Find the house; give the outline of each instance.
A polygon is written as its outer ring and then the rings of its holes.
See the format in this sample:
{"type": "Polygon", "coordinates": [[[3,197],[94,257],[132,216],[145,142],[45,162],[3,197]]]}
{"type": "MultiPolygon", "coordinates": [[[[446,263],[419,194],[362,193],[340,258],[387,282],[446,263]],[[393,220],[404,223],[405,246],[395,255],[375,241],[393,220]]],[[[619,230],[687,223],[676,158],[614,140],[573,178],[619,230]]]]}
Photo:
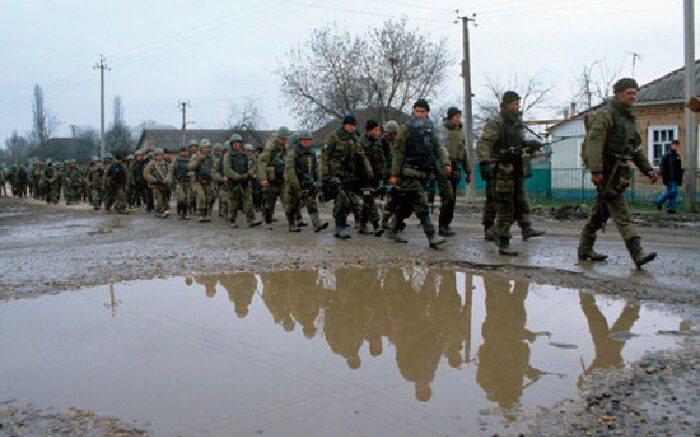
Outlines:
{"type": "MultiPolygon", "coordinates": [[[[637,118],[638,129],[641,135],[641,147],[645,152],[651,164],[657,168],[664,153],[670,149],[670,144],[673,139],[681,139],[680,155],[684,158],[685,119],[684,68],[680,68],[641,86],[633,109],[637,118]]],[[[574,117],[551,126],[549,132],[553,152],[551,157],[552,175],[552,193],[554,198],[583,200],[590,199],[595,195],[594,188],[586,171],[582,170],[581,147],[585,134],[584,119],[592,116],[602,104],[579,113],[574,117]]],[[[645,177],[635,177],[634,182],[627,194],[629,200],[650,200],[656,197],[662,188],[658,186],[651,186],[645,177]]],[[[696,89],[700,94],[700,59],[695,63],[696,89]]],[[[700,114],[696,113],[696,120],[700,120],[700,114]]]]}
{"type": "Polygon", "coordinates": [[[50,158],[56,161],[63,161],[67,159],[75,159],[80,164],[85,164],[93,155],[97,155],[98,151],[94,149],[94,145],[90,140],[81,138],[50,138],[45,145],[40,146],[33,155],[38,158],[41,162],[45,162],[46,159],[50,158]]]}
{"type": "Polygon", "coordinates": [[[255,148],[262,149],[269,135],[275,131],[256,130],[212,129],[199,129],[185,130],[170,128],[155,128],[145,127],[140,137],[136,146],[137,150],[143,150],[161,148],[166,149],[172,153],[177,151],[181,145],[186,144],[193,140],[200,141],[207,138],[212,144],[219,143],[223,144],[227,142],[230,137],[233,133],[238,133],[243,137],[244,143],[251,143],[255,148]]]}

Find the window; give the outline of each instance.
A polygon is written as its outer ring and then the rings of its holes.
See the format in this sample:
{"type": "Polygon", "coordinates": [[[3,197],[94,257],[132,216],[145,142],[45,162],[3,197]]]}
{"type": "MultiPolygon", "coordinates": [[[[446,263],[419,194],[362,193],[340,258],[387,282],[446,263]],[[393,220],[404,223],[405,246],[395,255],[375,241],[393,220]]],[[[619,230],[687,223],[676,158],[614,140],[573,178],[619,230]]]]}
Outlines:
{"type": "Polygon", "coordinates": [[[667,126],[650,126],[648,133],[648,143],[649,147],[648,152],[648,158],[653,167],[659,167],[662,156],[670,150],[671,141],[678,138],[678,126],[672,125],[667,126]]]}

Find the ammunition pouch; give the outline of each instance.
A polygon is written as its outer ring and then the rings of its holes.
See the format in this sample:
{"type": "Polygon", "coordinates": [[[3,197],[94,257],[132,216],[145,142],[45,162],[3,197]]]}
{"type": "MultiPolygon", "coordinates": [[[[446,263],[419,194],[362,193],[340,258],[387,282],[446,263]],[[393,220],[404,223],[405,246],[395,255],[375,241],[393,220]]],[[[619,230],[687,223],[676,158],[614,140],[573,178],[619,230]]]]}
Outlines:
{"type": "Polygon", "coordinates": [[[621,196],[631,183],[631,169],[629,164],[626,159],[617,159],[613,167],[612,171],[603,191],[604,198],[609,201],[621,196]]]}
{"type": "Polygon", "coordinates": [[[426,180],[430,178],[430,172],[408,165],[404,165],[402,169],[402,177],[407,178],[412,178],[417,179],[426,180]]]}

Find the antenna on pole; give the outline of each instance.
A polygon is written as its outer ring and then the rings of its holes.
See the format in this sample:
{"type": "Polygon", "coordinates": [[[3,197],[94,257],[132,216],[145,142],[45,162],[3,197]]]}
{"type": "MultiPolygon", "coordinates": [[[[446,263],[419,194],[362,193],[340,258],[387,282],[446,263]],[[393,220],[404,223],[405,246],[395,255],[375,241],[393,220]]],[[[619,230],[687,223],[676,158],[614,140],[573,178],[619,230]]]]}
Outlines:
{"type": "Polygon", "coordinates": [[[187,108],[191,106],[189,99],[188,101],[178,101],[178,106],[182,114],[182,124],[181,129],[182,131],[181,146],[185,146],[186,140],[186,134],[185,134],[187,123],[187,108]]]}
{"type": "Polygon", "coordinates": [[[105,70],[110,71],[111,69],[106,63],[106,59],[101,53],[99,60],[97,64],[93,66],[94,71],[100,69],[101,83],[101,125],[100,148],[100,158],[104,160],[104,132],[105,128],[104,105],[104,74],[105,70]]]}
{"type": "MultiPolygon", "coordinates": [[[[461,75],[463,79],[464,97],[465,135],[467,150],[466,150],[469,161],[473,166],[474,161],[473,156],[473,127],[472,104],[471,74],[470,61],[469,39],[468,26],[471,21],[476,28],[476,15],[474,12],[471,17],[465,16],[459,16],[459,9],[454,9],[457,16],[454,22],[456,25],[461,19],[463,34],[463,53],[462,70],[461,75]]],[[[470,202],[474,200],[474,183],[466,185],[467,198],[470,202]]],[[[465,173],[469,169],[464,169],[465,173]]]]}

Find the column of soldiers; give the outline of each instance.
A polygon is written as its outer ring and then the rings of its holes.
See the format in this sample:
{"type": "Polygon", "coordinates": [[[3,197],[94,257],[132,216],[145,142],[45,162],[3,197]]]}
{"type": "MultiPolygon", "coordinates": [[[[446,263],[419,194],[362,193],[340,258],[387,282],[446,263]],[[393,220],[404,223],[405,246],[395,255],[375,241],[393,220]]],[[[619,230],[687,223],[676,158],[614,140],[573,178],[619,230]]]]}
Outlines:
{"type": "MultiPolygon", "coordinates": [[[[127,208],[141,205],[161,218],[168,218],[171,190],[175,194],[178,219],[185,220],[194,212],[202,223],[210,222],[215,202],[219,199],[219,214],[236,229],[239,209],[245,214],[248,227],[259,226],[255,211],[260,210],[268,230],[272,228],[276,203],[280,199],[290,232],[300,232],[305,225],[300,211],[306,206],[314,232],[319,232],[329,226],[318,218],[318,198],[333,202],[334,236],[342,241],[349,238],[347,218],[352,212],[358,233],[386,237],[400,243],[408,242],[401,233],[409,216],[415,212],[431,248],[439,248],[454,232],[450,226],[453,218],[457,185],[464,172],[466,183],[471,183],[471,168],[461,127],[461,110],[450,107],[443,121],[445,148],[441,146],[429,116],[430,107],[426,100],[418,99],[413,106],[413,114],[404,125],[388,120],[382,133],[377,121],[369,120],[361,137],[356,130],[356,118],[346,114],[337,130],[328,136],[319,160],[310,148],[311,134],[306,130],[293,135],[283,126],[270,136],[261,154],[256,156],[252,146],[243,144],[241,135],[233,134],[225,144],[215,144],[212,152],[210,140],[192,141],[171,160],[166,150],[161,149],[127,156],[125,166],[122,154],[106,155],[102,163],[94,159],[87,168],[80,169],[73,160],[57,166],[50,158],[45,164],[36,164],[29,173],[20,165],[0,174],[2,188],[8,180],[15,195],[23,196],[28,187],[33,196],[43,198],[49,203],[58,203],[62,186],[67,204],[87,199],[97,211],[103,203],[106,212],[128,213],[127,208]],[[426,188],[436,182],[442,199],[437,233],[431,219],[426,188]],[[378,208],[378,198],[386,199],[382,208],[378,208]]],[[[632,108],[639,85],[632,79],[622,79],[614,85],[615,97],[596,113],[584,142],[584,162],[598,191],[590,216],[580,235],[578,254],[580,260],[603,261],[607,256],[592,250],[596,234],[610,215],[614,219],[637,268],[654,259],[656,254],[642,251],[639,235],[632,224],[623,194],[630,182],[630,161],[655,183],[657,177],[639,146],[641,142],[632,108]]],[[[519,96],[513,90],[503,94],[500,111],[487,122],[477,142],[477,156],[481,177],[486,183],[486,200],[483,213],[484,239],[494,241],[501,255],[517,256],[519,252],[510,245],[512,223],[518,221],[524,241],[546,233],[532,227],[524,178],[528,176],[522,153],[533,153],[543,145],[537,141],[525,139],[519,96]]]]}

